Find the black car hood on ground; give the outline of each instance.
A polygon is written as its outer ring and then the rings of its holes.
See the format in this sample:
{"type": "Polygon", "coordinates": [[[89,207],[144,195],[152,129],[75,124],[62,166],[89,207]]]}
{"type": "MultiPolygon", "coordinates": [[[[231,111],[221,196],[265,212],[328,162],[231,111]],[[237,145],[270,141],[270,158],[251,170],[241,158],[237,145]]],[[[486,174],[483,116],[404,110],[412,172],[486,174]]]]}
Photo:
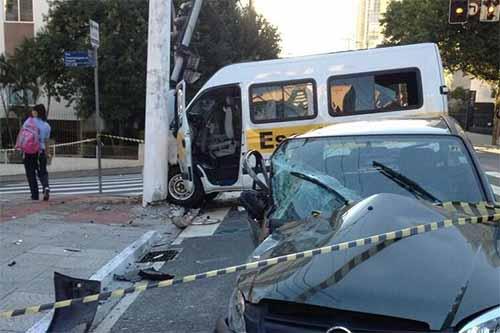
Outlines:
{"type": "MultiPolygon", "coordinates": [[[[279,264],[241,275],[238,286],[248,302],[256,304],[263,300],[294,302],[340,310],[352,311],[418,321],[427,324],[432,331],[455,326],[462,321],[489,308],[500,304],[500,227],[482,224],[452,227],[414,236],[396,241],[389,241],[279,264]]],[[[256,252],[263,259],[370,236],[416,225],[459,216],[455,213],[412,198],[391,194],[378,194],[365,199],[339,213],[330,221],[318,219],[290,223],[273,233],[267,244],[275,242],[274,246],[264,252],[257,248],[256,252]]]]}

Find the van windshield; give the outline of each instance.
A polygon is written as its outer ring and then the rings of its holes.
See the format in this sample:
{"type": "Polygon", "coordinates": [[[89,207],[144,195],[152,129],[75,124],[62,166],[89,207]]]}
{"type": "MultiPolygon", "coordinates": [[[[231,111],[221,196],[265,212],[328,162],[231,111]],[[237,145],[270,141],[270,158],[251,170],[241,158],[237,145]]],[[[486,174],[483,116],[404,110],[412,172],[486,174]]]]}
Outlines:
{"type": "Polygon", "coordinates": [[[325,215],[331,215],[334,210],[346,203],[324,186],[318,186],[319,182],[332,188],[348,201],[356,201],[378,193],[392,193],[415,197],[435,203],[449,201],[479,202],[483,200],[482,191],[469,156],[461,140],[453,136],[393,135],[387,136],[325,137],[320,138],[292,139],[278,149],[272,159],[273,174],[272,178],[273,198],[277,207],[272,218],[287,219],[304,219],[314,211],[318,211],[325,215]],[[294,173],[306,174],[310,177],[295,177],[294,173]],[[314,183],[311,178],[318,180],[314,183]]]}

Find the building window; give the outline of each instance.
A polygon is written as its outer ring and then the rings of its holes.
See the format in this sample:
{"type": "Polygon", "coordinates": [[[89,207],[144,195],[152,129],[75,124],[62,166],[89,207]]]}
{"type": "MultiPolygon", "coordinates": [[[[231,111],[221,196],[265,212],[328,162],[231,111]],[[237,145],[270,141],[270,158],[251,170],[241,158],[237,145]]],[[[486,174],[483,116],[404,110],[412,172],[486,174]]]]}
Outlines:
{"type": "Polygon", "coordinates": [[[314,82],[311,80],[302,81],[273,83],[261,85],[255,85],[250,88],[250,110],[251,118],[254,123],[289,121],[314,118],[317,114],[316,105],[316,91],[314,82]]]}
{"type": "Polygon", "coordinates": [[[329,86],[329,111],[332,116],[337,116],[357,114],[396,111],[419,108],[422,104],[422,99],[420,75],[418,69],[407,69],[405,70],[360,74],[330,78],[328,82],[329,86]]]}
{"type": "Polygon", "coordinates": [[[33,22],[33,0],[4,0],[5,20],[9,22],[33,22]]]}

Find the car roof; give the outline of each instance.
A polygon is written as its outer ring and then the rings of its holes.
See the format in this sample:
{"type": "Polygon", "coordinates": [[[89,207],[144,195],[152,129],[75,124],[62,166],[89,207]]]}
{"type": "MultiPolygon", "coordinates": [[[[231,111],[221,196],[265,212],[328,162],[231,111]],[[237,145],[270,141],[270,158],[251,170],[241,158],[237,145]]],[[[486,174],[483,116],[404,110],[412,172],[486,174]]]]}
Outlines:
{"type": "Polygon", "coordinates": [[[311,138],[318,137],[341,136],[376,135],[428,134],[426,135],[448,135],[452,134],[449,123],[444,116],[415,116],[411,117],[403,117],[378,119],[370,118],[337,123],[314,130],[298,136],[295,138],[311,138]]]}

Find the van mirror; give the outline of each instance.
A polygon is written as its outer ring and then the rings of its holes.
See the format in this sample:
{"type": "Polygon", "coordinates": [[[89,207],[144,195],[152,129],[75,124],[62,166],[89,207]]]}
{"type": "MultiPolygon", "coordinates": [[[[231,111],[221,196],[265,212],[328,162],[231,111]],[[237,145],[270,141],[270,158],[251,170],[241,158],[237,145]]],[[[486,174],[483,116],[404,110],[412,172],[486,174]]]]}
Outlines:
{"type": "Polygon", "coordinates": [[[254,183],[254,187],[258,187],[261,191],[262,190],[268,194],[270,194],[270,182],[268,173],[267,169],[265,165],[264,159],[260,152],[256,150],[250,150],[245,156],[243,163],[243,168],[249,175],[253,179],[254,183]],[[262,177],[258,177],[261,173],[262,177]]]}
{"type": "Polygon", "coordinates": [[[268,195],[262,191],[251,190],[247,190],[242,192],[240,196],[239,202],[246,210],[248,215],[248,219],[249,227],[251,233],[251,237],[254,244],[256,246],[267,236],[268,232],[265,226],[265,215],[269,208],[271,203],[270,199],[268,195]]]}

